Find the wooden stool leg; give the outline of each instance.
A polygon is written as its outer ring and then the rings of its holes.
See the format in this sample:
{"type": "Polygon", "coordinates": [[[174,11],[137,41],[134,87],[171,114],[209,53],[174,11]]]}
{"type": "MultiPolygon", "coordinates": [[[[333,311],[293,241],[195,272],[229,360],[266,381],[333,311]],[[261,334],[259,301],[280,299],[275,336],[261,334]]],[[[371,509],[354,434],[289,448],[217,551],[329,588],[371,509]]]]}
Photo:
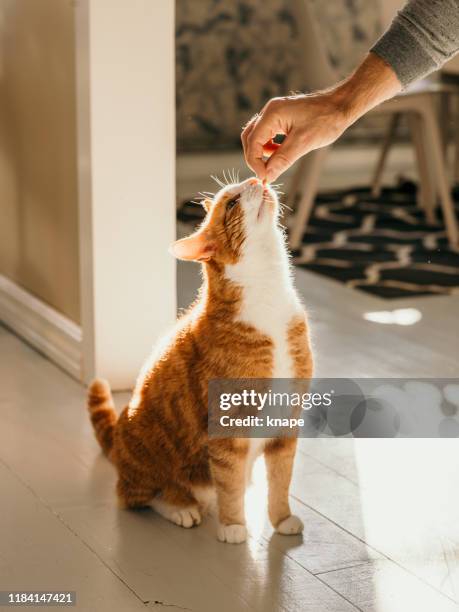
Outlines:
{"type": "Polygon", "coordinates": [[[286,204],[292,212],[296,209],[296,203],[299,190],[303,175],[305,171],[305,167],[307,162],[307,156],[301,158],[297,161],[294,173],[288,186],[288,194],[286,200],[286,204]]]}
{"type": "Polygon", "coordinates": [[[381,182],[386,160],[394,139],[400,120],[400,113],[395,113],[390,119],[388,128],[386,132],[379,158],[374,171],[373,177],[371,181],[372,189],[372,195],[377,198],[381,192],[381,182]]]}
{"type": "Polygon", "coordinates": [[[434,185],[431,174],[431,168],[429,167],[426,141],[425,134],[423,134],[423,122],[417,113],[408,113],[408,123],[415,150],[417,162],[419,182],[418,203],[420,207],[424,210],[428,223],[435,223],[435,218],[436,194],[434,185]]]}
{"type": "Polygon", "coordinates": [[[438,126],[435,106],[430,98],[426,97],[423,103],[421,112],[429,145],[430,153],[438,191],[443,212],[444,220],[450,246],[455,247],[458,243],[459,235],[453,200],[451,196],[450,188],[447,175],[446,162],[443,155],[443,151],[441,134],[438,126]]]}
{"type": "Polygon", "coordinates": [[[454,119],[455,123],[454,128],[454,172],[453,179],[455,183],[459,183],[459,95],[454,95],[455,106],[454,119]]]}
{"type": "Polygon", "coordinates": [[[445,160],[448,160],[448,148],[450,132],[451,114],[451,100],[448,92],[444,92],[440,94],[439,107],[437,111],[437,115],[440,127],[443,153],[445,160]]]}
{"type": "Polygon", "coordinates": [[[325,147],[313,151],[306,156],[301,183],[301,198],[295,212],[290,218],[289,229],[290,227],[290,247],[295,250],[300,246],[303,233],[307,225],[312,209],[317,191],[318,183],[323,164],[330,147],[325,147]]]}

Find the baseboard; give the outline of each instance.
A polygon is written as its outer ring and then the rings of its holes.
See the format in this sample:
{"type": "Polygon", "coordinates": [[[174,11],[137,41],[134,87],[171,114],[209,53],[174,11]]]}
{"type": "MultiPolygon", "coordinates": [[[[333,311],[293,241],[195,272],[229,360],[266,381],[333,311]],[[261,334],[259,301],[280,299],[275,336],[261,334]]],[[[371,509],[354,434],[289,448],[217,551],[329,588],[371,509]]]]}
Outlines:
{"type": "Polygon", "coordinates": [[[42,353],[74,377],[81,381],[82,330],[78,325],[19,286],[5,276],[0,275],[0,321],[42,353]]]}

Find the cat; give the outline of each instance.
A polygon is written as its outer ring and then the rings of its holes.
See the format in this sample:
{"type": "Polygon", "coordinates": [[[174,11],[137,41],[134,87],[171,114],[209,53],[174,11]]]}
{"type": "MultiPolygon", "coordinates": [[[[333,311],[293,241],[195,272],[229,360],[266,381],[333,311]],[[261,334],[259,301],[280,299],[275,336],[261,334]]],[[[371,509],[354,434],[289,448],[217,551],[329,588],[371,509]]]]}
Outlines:
{"type": "Polygon", "coordinates": [[[179,320],[172,336],[145,362],[129,404],[117,418],[108,382],[96,379],[89,387],[88,408],[98,442],[118,470],[117,493],[121,504],[128,508],[150,506],[167,519],[186,528],[199,524],[206,501],[215,493],[218,511],[218,540],[230,543],[242,543],[247,537],[244,513],[244,495],[250,466],[258,454],[264,453],[268,482],[268,514],[273,527],[280,534],[297,534],[303,531],[302,521],[291,513],[288,496],[296,445],[296,437],[264,439],[211,439],[207,432],[207,389],[209,380],[219,378],[311,378],[313,365],[305,310],[295,290],[283,232],[279,225],[279,201],[273,188],[252,177],[240,183],[226,185],[211,199],[203,201],[207,216],[195,233],[174,243],[170,251],[179,259],[202,262],[203,282],[197,301],[179,320]]]}

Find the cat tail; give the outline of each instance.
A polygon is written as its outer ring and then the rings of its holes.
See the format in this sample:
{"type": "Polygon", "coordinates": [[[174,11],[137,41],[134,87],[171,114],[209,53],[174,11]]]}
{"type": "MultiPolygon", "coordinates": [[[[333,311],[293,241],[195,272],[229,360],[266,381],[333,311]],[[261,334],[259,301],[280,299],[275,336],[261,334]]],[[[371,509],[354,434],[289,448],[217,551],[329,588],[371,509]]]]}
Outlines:
{"type": "Polygon", "coordinates": [[[95,379],[90,385],[88,391],[88,409],[96,437],[104,453],[109,457],[113,444],[113,435],[117,420],[117,416],[114,403],[109,384],[106,380],[100,379],[95,379]]]}

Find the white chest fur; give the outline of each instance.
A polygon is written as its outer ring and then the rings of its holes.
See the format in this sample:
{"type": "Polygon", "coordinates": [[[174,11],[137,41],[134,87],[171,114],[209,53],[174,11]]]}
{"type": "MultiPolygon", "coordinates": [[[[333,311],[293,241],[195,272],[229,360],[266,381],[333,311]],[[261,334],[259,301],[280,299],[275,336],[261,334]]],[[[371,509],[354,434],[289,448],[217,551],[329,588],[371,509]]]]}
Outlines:
{"type": "MultiPolygon", "coordinates": [[[[295,374],[288,341],[288,331],[293,319],[302,312],[302,306],[293,285],[289,263],[283,239],[278,229],[274,228],[265,241],[247,244],[240,260],[237,264],[227,267],[226,271],[227,277],[242,288],[242,306],[239,316],[240,320],[251,325],[272,339],[274,347],[272,378],[293,378],[295,374]]],[[[246,466],[246,482],[249,482],[253,464],[266,443],[266,439],[254,438],[250,440],[249,453],[246,466]]]]}
{"type": "Polygon", "coordinates": [[[302,312],[302,307],[293,285],[289,263],[282,236],[278,230],[274,228],[265,242],[251,243],[246,245],[239,262],[226,268],[226,276],[242,288],[242,306],[239,316],[240,320],[251,325],[272,339],[274,347],[274,363],[272,378],[289,378],[294,377],[294,371],[288,343],[288,331],[293,319],[302,312]]]}

